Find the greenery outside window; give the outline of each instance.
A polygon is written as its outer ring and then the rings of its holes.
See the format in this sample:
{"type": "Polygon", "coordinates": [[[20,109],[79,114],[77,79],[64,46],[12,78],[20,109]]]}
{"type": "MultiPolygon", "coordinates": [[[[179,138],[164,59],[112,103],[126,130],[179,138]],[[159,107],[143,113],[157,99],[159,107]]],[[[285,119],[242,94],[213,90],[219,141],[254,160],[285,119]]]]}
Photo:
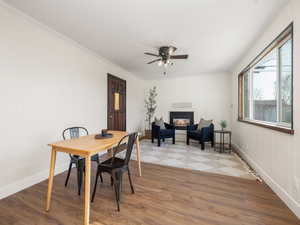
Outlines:
{"type": "Polygon", "coordinates": [[[292,134],[294,133],[293,128],[293,25],[291,24],[241,72],[238,79],[239,85],[239,121],[246,122],[292,134]]]}

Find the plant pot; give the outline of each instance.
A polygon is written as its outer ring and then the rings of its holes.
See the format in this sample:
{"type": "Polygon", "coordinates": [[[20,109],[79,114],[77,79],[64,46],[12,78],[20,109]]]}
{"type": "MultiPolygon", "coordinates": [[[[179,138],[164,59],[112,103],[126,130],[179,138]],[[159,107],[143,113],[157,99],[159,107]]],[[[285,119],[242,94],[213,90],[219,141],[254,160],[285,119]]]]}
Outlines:
{"type": "Polygon", "coordinates": [[[147,139],[151,139],[151,130],[145,130],[145,134],[144,138],[147,139]]]}

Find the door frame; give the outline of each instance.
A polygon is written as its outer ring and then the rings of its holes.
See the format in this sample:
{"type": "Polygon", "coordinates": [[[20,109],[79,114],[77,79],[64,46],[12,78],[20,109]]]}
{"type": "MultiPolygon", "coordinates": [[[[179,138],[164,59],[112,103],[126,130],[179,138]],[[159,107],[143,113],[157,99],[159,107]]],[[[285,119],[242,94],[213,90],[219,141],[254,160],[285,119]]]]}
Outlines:
{"type": "Polygon", "coordinates": [[[107,130],[109,126],[109,118],[110,120],[109,116],[110,112],[109,111],[109,96],[110,92],[109,87],[109,80],[112,79],[118,80],[124,82],[125,84],[125,96],[124,101],[125,107],[124,111],[125,117],[124,122],[125,126],[125,130],[124,131],[128,130],[127,129],[127,84],[126,80],[122,79],[121,78],[116,76],[109,73],[107,73],[107,130]]]}

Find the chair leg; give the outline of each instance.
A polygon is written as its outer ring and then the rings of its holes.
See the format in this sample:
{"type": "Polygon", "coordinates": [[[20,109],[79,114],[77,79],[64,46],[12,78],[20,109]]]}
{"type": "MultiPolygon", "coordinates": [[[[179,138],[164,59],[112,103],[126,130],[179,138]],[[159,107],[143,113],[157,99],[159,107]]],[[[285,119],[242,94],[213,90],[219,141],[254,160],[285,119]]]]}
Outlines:
{"type": "Polygon", "coordinates": [[[119,178],[118,176],[119,182],[118,181],[119,188],[119,202],[121,202],[121,198],[123,190],[123,178],[122,177],[123,173],[119,174],[119,178]]]}
{"type": "Polygon", "coordinates": [[[165,142],[165,138],[161,139],[164,141],[162,142],[165,142]]]}
{"type": "Polygon", "coordinates": [[[175,144],[175,136],[173,136],[172,141],[173,144],[175,144]]]}
{"type": "Polygon", "coordinates": [[[100,178],[102,184],[103,182],[102,171],[101,173],[100,171],[100,178]]]}
{"type": "Polygon", "coordinates": [[[214,147],[214,141],[211,141],[211,147],[214,147]]]}
{"type": "Polygon", "coordinates": [[[65,183],[65,187],[67,187],[70,175],[72,167],[72,162],[70,161],[68,172],[67,177],[65,183]]]}
{"type": "Polygon", "coordinates": [[[80,167],[78,162],[76,162],[77,176],[78,190],[78,195],[80,195],[80,188],[79,190],[80,184],[80,167]]]}
{"type": "Polygon", "coordinates": [[[123,186],[123,172],[119,172],[117,176],[118,191],[119,202],[121,201],[121,197],[123,186]]]}
{"type": "Polygon", "coordinates": [[[199,143],[201,144],[201,150],[204,150],[205,148],[205,143],[203,142],[199,143]]]}
{"type": "Polygon", "coordinates": [[[134,188],[132,183],[131,174],[129,168],[128,169],[128,176],[131,189],[133,195],[135,193],[134,188]]]}
{"type": "Polygon", "coordinates": [[[154,137],[150,138],[152,139],[152,143],[154,143],[154,137]]]}
{"type": "Polygon", "coordinates": [[[114,176],[114,187],[116,199],[117,205],[117,210],[120,211],[120,204],[119,206],[120,199],[119,184],[119,180],[118,182],[116,174],[112,175],[114,176]]]}
{"type": "Polygon", "coordinates": [[[96,161],[98,165],[100,164],[99,155],[97,153],[97,157],[96,161]]]}
{"type": "Polygon", "coordinates": [[[114,182],[113,176],[111,176],[111,186],[113,186],[114,182]]]}
{"type": "Polygon", "coordinates": [[[123,173],[120,173],[118,178],[119,180],[119,203],[121,201],[121,197],[123,186],[123,173]]]}
{"type": "Polygon", "coordinates": [[[162,139],[158,138],[158,147],[162,146],[161,145],[161,140],[162,139]]]}
{"type": "Polygon", "coordinates": [[[100,171],[100,174],[97,168],[97,172],[94,186],[92,197],[91,202],[94,202],[94,200],[96,192],[99,175],[102,173],[100,171]]]}
{"type": "Polygon", "coordinates": [[[115,187],[114,186],[116,198],[117,206],[117,210],[120,211],[119,199],[119,195],[117,182],[116,181],[114,185],[115,187]]]}
{"type": "Polygon", "coordinates": [[[187,145],[191,144],[189,142],[189,137],[187,137],[186,142],[187,145]]]}
{"type": "Polygon", "coordinates": [[[78,194],[80,197],[81,191],[81,189],[83,177],[83,169],[84,169],[82,165],[81,166],[79,162],[78,165],[77,171],[78,175],[78,194]]]}

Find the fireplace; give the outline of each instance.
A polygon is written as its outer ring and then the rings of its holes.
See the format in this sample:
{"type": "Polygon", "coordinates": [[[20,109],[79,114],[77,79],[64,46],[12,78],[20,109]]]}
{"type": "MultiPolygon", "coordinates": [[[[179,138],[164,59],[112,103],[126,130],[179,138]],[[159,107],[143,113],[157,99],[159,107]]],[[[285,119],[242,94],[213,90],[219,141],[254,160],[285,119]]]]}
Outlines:
{"type": "Polygon", "coordinates": [[[194,123],[194,112],[174,111],[172,112],[170,112],[170,124],[174,125],[176,129],[181,130],[185,130],[187,126],[195,124],[194,123]]]}

